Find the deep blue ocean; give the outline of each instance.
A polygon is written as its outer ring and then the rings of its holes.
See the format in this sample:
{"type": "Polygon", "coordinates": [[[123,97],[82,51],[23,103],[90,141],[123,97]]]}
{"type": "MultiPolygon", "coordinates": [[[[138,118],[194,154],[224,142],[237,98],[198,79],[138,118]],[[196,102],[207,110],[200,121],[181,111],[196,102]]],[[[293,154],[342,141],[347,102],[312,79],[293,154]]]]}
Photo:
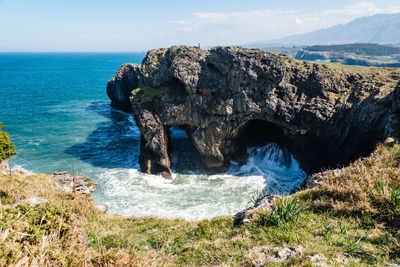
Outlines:
{"type": "MultiPolygon", "coordinates": [[[[0,53],[0,122],[4,122],[4,129],[11,134],[11,139],[16,145],[18,155],[13,158],[14,167],[37,173],[41,172],[48,173],[65,170],[71,172],[73,161],[77,173],[86,175],[99,182],[99,190],[94,193],[95,202],[110,206],[109,212],[137,216],[152,215],[173,218],[180,217],[191,220],[212,217],[218,215],[231,215],[248,206],[251,195],[267,186],[278,188],[283,192],[287,192],[301,183],[305,175],[293,159],[292,166],[283,166],[277,158],[279,154],[269,146],[249,150],[250,156],[247,164],[239,166],[234,163],[228,173],[211,176],[189,168],[193,160],[185,147],[171,156],[175,172],[173,181],[169,181],[157,176],[141,174],[137,160],[139,151],[140,135],[131,115],[116,110],[110,107],[106,91],[107,81],[114,76],[119,66],[127,62],[140,64],[145,55],[144,53],[0,53]]],[[[183,132],[176,130],[173,134],[174,141],[181,145],[188,141],[183,132]]]]}

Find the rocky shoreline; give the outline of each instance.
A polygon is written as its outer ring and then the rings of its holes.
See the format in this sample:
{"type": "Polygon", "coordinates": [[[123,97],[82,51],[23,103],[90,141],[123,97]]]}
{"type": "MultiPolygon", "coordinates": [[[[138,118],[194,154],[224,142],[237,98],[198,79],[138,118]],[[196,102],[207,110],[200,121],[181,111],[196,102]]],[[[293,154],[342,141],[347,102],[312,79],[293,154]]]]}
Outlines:
{"type": "Polygon", "coordinates": [[[275,142],[288,149],[300,163],[302,169],[311,174],[330,168],[346,165],[360,157],[367,155],[390,134],[394,116],[400,112],[400,69],[357,68],[332,64],[315,64],[293,60],[288,57],[253,49],[230,47],[221,47],[205,50],[194,47],[181,46],[149,51],[142,65],[124,64],[107,86],[107,93],[115,108],[132,112],[136,123],[141,132],[141,152],[139,160],[143,172],[162,175],[167,178],[171,178],[171,163],[169,155],[173,148],[170,143],[169,128],[175,126],[185,131],[192,141],[203,160],[211,172],[225,171],[231,159],[243,161],[247,146],[261,145],[267,142],[275,142]]]}

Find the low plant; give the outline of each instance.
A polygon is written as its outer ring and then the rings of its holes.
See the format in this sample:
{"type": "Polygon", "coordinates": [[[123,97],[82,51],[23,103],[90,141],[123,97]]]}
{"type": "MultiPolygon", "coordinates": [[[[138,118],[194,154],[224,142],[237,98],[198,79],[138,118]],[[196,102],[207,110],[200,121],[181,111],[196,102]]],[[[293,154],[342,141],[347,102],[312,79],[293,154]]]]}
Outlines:
{"type": "Polygon", "coordinates": [[[392,202],[393,206],[393,210],[396,216],[400,214],[400,186],[396,188],[391,188],[390,191],[390,198],[392,202]]]}
{"type": "Polygon", "coordinates": [[[381,195],[385,195],[387,190],[387,183],[385,181],[381,180],[379,181],[378,182],[378,189],[377,189],[379,194],[381,195]]]}
{"type": "Polygon", "coordinates": [[[307,204],[300,204],[298,197],[287,197],[275,206],[272,211],[267,214],[261,215],[259,220],[261,225],[267,226],[268,225],[275,225],[279,226],[291,222],[298,222],[299,216],[303,212],[307,209],[307,204]]]}
{"type": "Polygon", "coordinates": [[[348,253],[354,256],[362,257],[375,258],[375,257],[373,254],[368,252],[362,248],[360,244],[363,239],[365,238],[365,234],[362,236],[349,241],[348,245],[346,247],[344,252],[348,253]]]}
{"type": "Polygon", "coordinates": [[[332,233],[334,232],[335,228],[335,226],[333,224],[329,223],[324,225],[323,224],[322,234],[327,238],[329,238],[332,233]]]}
{"type": "Polygon", "coordinates": [[[339,230],[341,234],[343,234],[347,235],[348,231],[348,227],[346,225],[342,224],[339,226],[339,230]]]}
{"type": "Polygon", "coordinates": [[[260,190],[258,190],[251,195],[248,204],[255,205],[255,204],[266,196],[268,195],[268,190],[266,186],[264,189],[260,190]]]}

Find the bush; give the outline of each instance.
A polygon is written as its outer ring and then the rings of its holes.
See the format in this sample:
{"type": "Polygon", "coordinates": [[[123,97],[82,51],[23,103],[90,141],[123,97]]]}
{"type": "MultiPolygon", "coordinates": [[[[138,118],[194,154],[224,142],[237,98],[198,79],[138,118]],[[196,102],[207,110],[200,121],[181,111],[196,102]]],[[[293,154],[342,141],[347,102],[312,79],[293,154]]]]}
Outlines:
{"type": "Polygon", "coordinates": [[[0,162],[6,159],[8,159],[9,155],[16,155],[15,145],[11,142],[9,145],[9,135],[8,133],[1,130],[3,128],[3,124],[1,122],[0,125],[0,162]],[[10,146],[10,150],[9,152],[9,148],[10,146]]]}

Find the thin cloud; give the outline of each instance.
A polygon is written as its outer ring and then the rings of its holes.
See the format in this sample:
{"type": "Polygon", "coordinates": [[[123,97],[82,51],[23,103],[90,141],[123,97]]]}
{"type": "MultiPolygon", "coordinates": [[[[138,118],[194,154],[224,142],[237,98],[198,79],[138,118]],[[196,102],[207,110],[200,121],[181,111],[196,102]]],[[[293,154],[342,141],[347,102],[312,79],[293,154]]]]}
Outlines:
{"type": "Polygon", "coordinates": [[[386,8],[378,8],[375,3],[367,2],[360,2],[353,5],[348,5],[341,9],[337,9],[327,10],[322,13],[325,15],[336,15],[363,16],[372,15],[380,13],[391,14],[400,12],[400,6],[394,6],[386,8]]]}
{"type": "Polygon", "coordinates": [[[300,34],[339,24],[344,24],[360,17],[374,15],[380,13],[396,13],[400,12],[400,6],[393,6],[382,8],[369,1],[363,1],[351,5],[347,5],[337,9],[328,9],[317,12],[306,13],[295,10],[271,9],[265,9],[237,12],[194,12],[188,17],[169,21],[172,25],[177,24],[168,32],[163,33],[165,38],[173,37],[183,41],[189,38],[187,33],[190,33],[203,43],[211,45],[218,44],[237,44],[280,38],[289,35],[296,34],[300,34]]]}
{"type": "Polygon", "coordinates": [[[183,20],[167,20],[167,23],[177,24],[181,25],[185,25],[189,23],[188,22],[183,20]]]}
{"type": "Polygon", "coordinates": [[[273,9],[265,9],[261,10],[257,10],[245,12],[230,12],[232,13],[224,12],[206,12],[208,13],[200,12],[196,12],[191,15],[195,18],[212,23],[221,22],[229,20],[239,20],[237,19],[244,20],[254,18],[264,18],[281,14],[293,14],[297,12],[289,10],[288,11],[277,9],[271,10],[273,9]]]}

